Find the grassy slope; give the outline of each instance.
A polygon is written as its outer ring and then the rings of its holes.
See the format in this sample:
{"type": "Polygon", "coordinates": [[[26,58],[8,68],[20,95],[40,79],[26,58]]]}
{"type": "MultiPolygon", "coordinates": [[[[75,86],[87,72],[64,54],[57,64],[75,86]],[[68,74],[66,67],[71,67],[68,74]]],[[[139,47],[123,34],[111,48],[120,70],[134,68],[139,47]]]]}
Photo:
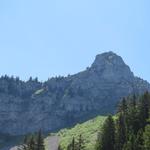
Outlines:
{"type": "Polygon", "coordinates": [[[73,136],[74,138],[75,136],[76,140],[81,133],[83,137],[84,137],[86,149],[89,150],[93,150],[94,148],[95,143],[97,136],[97,132],[100,131],[102,126],[104,122],[106,117],[102,116],[99,116],[95,118],[84,123],[80,124],[78,124],[74,127],[70,129],[66,129],[60,130],[57,134],[60,138],[60,144],[64,150],[66,150],[67,145],[71,142],[72,138],[73,136]]]}

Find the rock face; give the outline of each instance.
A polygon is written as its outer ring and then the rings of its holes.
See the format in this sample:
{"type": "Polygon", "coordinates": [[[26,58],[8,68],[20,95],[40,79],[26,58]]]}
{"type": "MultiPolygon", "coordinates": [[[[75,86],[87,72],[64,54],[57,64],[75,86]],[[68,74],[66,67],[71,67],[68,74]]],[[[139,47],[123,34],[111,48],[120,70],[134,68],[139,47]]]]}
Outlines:
{"type": "Polygon", "coordinates": [[[142,79],[135,77],[128,66],[124,62],[121,57],[112,52],[108,52],[96,56],[94,63],[86,70],[77,74],[71,76],[65,77],[60,77],[52,78],[47,81],[43,83],[38,82],[36,78],[35,80],[31,79],[26,82],[20,81],[17,77],[17,79],[6,77],[1,77],[0,82],[0,133],[15,135],[19,135],[24,134],[42,129],[45,131],[49,131],[58,129],[69,126],[75,123],[89,119],[99,114],[114,113],[117,104],[122,97],[127,96],[131,94],[138,94],[142,93],[146,91],[150,91],[150,84],[142,79]]]}

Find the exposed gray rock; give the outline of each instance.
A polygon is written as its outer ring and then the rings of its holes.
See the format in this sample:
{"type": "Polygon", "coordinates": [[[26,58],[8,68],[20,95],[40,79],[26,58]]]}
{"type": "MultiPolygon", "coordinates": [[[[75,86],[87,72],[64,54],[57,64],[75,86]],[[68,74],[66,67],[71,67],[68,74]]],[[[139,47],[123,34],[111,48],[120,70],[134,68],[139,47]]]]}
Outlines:
{"type": "Polygon", "coordinates": [[[74,75],[66,77],[59,77],[50,79],[44,83],[30,82],[25,83],[21,82],[17,85],[18,89],[15,95],[9,92],[8,83],[1,82],[0,90],[2,91],[0,94],[0,133],[8,133],[12,135],[16,135],[25,134],[29,132],[33,132],[41,129],[45,131],[50,131],[58,129],[69,126],[80,121],[83,121],[100,114],[114,113],[117,104],[122,97],[127,96],[131,94],[138,94],[142,93],[146,91],[150,91],[150,84],[142,79],[135,77],[128,66],[124,62],[121,57],[117,55],[112,52],[108,52],[100,55],[97,55],[95,60],[91,67],[84,71],[74,75]],[[24,96],[27,92],[29,96],[24,96]]]}

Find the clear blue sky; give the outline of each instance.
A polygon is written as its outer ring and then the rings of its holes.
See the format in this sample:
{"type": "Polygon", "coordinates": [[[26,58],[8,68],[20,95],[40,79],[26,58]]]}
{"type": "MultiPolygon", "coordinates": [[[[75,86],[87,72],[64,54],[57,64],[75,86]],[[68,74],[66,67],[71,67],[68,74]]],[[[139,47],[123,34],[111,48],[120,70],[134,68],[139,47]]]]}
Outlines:
{"type": "Polygon", "coordinates": [[[1,75],[5,74],[18,76],[25,81],[30,76],[37,77],[41,80],[45,80],[51,76],[73,74],[85,69],[88,66],[94,61],[95,55],[107,51],[114,51],[123,57],[125,61],[131,68],[135,75],[139,76],[149,81],[150,81],[150,5],[150,0],[0,0],[0,73],[1,75]]]}

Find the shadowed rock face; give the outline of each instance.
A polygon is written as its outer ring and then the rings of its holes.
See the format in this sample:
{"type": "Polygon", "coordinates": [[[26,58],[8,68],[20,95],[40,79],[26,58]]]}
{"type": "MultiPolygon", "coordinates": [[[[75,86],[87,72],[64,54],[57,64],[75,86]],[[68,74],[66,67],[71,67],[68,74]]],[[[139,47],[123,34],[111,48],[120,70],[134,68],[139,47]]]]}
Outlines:
{"type": "Polygon", "coordinates": [[[84,121],[99,114],[103,114],[114,113],[116,106],[118,102],[122,97],[127,96],[131,94],[138,94],[142,93],[146,91],[150,91],[150,84],[142,79],[135,77],[128,66],[124,62],[121,57],[112,52],[108,52],[96,56],[95,60],[91,67],[84,71],[74,75],[66,77],[62,77],[52,78],[47,81],[43,83],[36,82],[30,81],[23,83],[21,80],[16,83],[17,87],[14,95],[14,92],[9,92],[10,88],[5,88],[11,84],[6,85],[5,79],[0,82],[0,133],[7,133],[15,135],[23,134],[36,131],[42,129],[45,131],[49,131],[58,129],[69,126],[75,123],[79,122],[84,121]]]}

